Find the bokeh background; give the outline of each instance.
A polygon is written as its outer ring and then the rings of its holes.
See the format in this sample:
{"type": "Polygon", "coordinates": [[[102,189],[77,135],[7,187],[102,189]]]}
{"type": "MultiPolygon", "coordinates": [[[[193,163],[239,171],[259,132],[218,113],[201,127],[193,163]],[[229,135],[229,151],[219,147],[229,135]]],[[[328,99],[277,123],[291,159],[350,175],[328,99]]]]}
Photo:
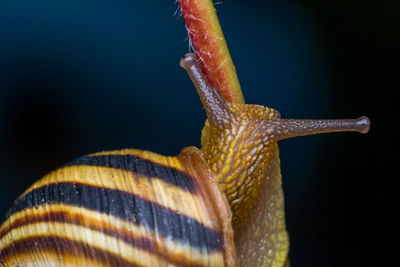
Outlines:
{"type": "MultiPolygon", "coordinates": [[[[354,118],[365,114],[372,120],[372,130],[366,135],[351,133],[303,137],[280,142],[283,182],[285,192],[287,225],[291,240],[290,258],[293,266],[380,266],[390,255],[383,237],[391,234],[389,224],[395,211],[389,208],[388,191],[395,176],[395,157],[390,156],[396,142],[396,98],[394,94],[399,73],[398,38],[400,26],[398,16],[400,9],[396,1],[347,1],[343,4],[332,1],[264,1],[227,0],[215,4],[237,71],[247,103],[263,104],[278,109],[284,118],[354,118]]],[[[206,116],[188,76],[178,65],[180,57],[189,50],[186,30],[175,1],[101,0],[16,1],[2,0],[0,4],[0,215],[4,215],[14,199],[39,177],[81,155],[98,151],[125,148],[138,148],[174,156],[186,145],[200,146],[200,133],[206,116]]]]}

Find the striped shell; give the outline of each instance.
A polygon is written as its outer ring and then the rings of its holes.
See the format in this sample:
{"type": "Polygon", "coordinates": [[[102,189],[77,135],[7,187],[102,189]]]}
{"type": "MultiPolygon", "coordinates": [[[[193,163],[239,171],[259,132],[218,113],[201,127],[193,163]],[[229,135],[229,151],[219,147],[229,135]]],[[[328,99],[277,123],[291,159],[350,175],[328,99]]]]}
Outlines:
{"type": "Polygon", "coordinates": [[[214,177],[203,160],[201,151],[193,147],[188,147],[177,157],[167,157],[145,151],[133,150],[123,150],[98,153],[82,157],[50,173],[38,181],[16,200],[0,230],[0,263],[5,266],[58,266],[63,265],[84,266],[232,266],[236,263],[230,212],[225,196],[219,190],[214,177]]]}
{"type": "Polygon", "coordinates": [[[89,266],[237,266],[239,260],[240,266],[287,266],[289,242],[285,224],[284,206],[277,141],[297,136],[342,131],[368,132],[370,123],[367,117],[347,120],[302,120],[280,119],[277,111],[263,106],[227,103],[218,92],[209,86],[201,71],[195,55],[189,53],[182,58],[180,64],[188,73],[194,83],[207,114],[207,122],[202,134],[202,150],[192,147],[185,148],[178,157],[165,157],[147,151],[125,150],[98,153],[80,158],[42,178],[22,195],[11,209],[5,222],[0,228],[0,264],[7,266],[89,266]],[[231,208],[234,214],[232,223],[231,208]],[[235,229],[235,245],[233,235],[235,229]]]}

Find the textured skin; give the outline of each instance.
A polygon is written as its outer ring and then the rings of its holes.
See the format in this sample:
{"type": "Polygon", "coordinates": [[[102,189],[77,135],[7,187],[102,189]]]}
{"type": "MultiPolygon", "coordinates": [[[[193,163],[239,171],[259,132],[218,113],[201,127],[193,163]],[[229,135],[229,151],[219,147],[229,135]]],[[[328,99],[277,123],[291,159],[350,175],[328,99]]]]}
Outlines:
{"type": "Polygon", "coordinates": [[[288,250],[288,236],[286,230],[284,216],[284,204],[279,163],[279,155],[277,145],[273,138],[277,135],[277,131],[274,123],[279,117],[279,113],[275,110],[260,106],[252,105],[228,104],[229,110],[224,127],[220,127],[221,124],[214,126],[208,123],[203,130],[202,141],[202,148],[206,159],[212,170],[217,175],[218,182],[228,198],[233,214],[233,226],[235,233],[235,241],[237,252],[241,266],[282,266],[286,258],[288,250]]]}
{"type": "MultiPolygon", "coordinates": [[[[208,190],[213,187],[219,198],[223,197],[212,177],[204,177],[209,174],[208,170],[201,171],[205,163],[199,165],[200,159],[190,163],[190,152],[186,151],[184,157],[166,157],[145,151],[131,150],[121,150],[94,154],[83,157],[45,176],[28,189],[16,202],[7,219],[0,228],[0,266],[26,266],[30,264],[45,266],[179,266],[224,266],[227,248],[223,246],[230,241],[233,247],[232,229],[226,226],[225,221],[230,227],[230,215],[227,201],[221,201],[219,213],[208,190]],[[201,181],[206,181],[207,186],[203,185],[201,181]],[[197,167],[189,164],[196,163],[197,167]]],[[[234,253],[229,257],[235,261],[234,248],[229,249],[234,253]]]]}
{"type": "Polygon", "coordinates": [[[253,209],[265,177],[269,163],[274,142],[269,136],[274,132],[268,132],[266,127],[259,122],[275,118],[279,118],[279,114],[275,110],[266,108],[261,106],[251,105],[230,104],[229,107],[232,114],[229,121],[225,123],[224,127],[207,125],[203,131],[202,144],[202,149],[206,159],[212,170],[217,176],[218,182],[228,198],[233,214],[233,224],[236,234],[243,227],[242,218],[246,218],[249,212],[253,209]]]}
{"type": "Polygon", "coordinates": [[[287,256],[289,247],[289,242],[288,235],[286,231],[284,211],[284,201],[281,180],[279,153],[276,143],[272,151],[268,169],[259,194],[255,207],[244,223],[248,226],[243,228],[237,238],[237,251],[239,258],[240,266],[267,266],[276,267],[283,266],[287,256]]]}
{"type": "Polygon", "coordinates": [[[235,237],[235,245],[242,258],[241,265],[246,266],[279,266],[286,257],[288,249],[287,235],[284,220],[283,194],[282,193],[280,172],[271,172],[272,168],[279,167],[272,158],[277,152],[276,137],[282,132],[279,127],[281,123],[279,112],[262,106],[229,103],[215,90],[209,86],[201,71],[194,54],[188,53],[181,59],[180,64],[188,73],[194,84],[207,114],[208,119],[202,132],[202,149],[205,158],[227,198],[233,214],[232,221],[235,237]],[[266,246],[257,249],[251,242],[251,237],[266,246]],[[252,231],[248,232],[248,224],[252,224],[252,231]],[[249,260],[243,259],[250,254],[249,260]],[[264,196],[266,190],[268,194],[264,196]]]}

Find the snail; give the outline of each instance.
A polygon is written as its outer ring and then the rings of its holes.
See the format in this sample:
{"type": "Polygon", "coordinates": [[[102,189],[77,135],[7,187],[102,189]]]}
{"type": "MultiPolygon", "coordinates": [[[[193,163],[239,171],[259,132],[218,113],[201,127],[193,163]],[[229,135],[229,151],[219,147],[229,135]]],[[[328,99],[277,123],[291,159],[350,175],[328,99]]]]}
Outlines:
{"type": "Polygon", "coordinates": [[[228,103],[217,91],[209,86],[201,71],[194,54],[188,52],[179,63],[188,73],[196,88],[207,115],[201,139],[202,148],[186,147],[175,157],[162,156],[148,151],[129,149],[96,153],[78,158],[38,180],[17,199],[0,228],[0,262],[2,266],[192,266],[281,266],[286,262],[289,244],[285,223],[279,156],[275,149],[279,140],[298,136],[343,131],[368,132],[370,123],[367,117],[347,120],[299,120],[281,119],[278,111],[267,107],[257,105],[228,103]]]}

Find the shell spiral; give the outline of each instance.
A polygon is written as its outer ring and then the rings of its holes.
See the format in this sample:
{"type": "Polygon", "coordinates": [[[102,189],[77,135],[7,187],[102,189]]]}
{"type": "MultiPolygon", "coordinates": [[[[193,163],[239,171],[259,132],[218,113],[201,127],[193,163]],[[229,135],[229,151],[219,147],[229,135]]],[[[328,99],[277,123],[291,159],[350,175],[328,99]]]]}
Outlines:
{"type": "Polygon", "coordinates": [[[52,172],[39,180],[15,201],[0,229],[0,262],[2,266],[25,266],[29,265],[52,266],[68,265],[81,266],[223,266],[229,262],[229,251],[225,249],[232,242],[232,233],[225,222],[231,220],[227,203],[221,195],[212,177],[204,177],[211,174],[206,168],[200,150],[193,148],[187,148],[177,157],[167,157],[146,151],[132,150],[123,150],[98,153],[82,157],[52,172]],[[215,201],[220,206],[221,213],[216,214],[215,201]]]}

